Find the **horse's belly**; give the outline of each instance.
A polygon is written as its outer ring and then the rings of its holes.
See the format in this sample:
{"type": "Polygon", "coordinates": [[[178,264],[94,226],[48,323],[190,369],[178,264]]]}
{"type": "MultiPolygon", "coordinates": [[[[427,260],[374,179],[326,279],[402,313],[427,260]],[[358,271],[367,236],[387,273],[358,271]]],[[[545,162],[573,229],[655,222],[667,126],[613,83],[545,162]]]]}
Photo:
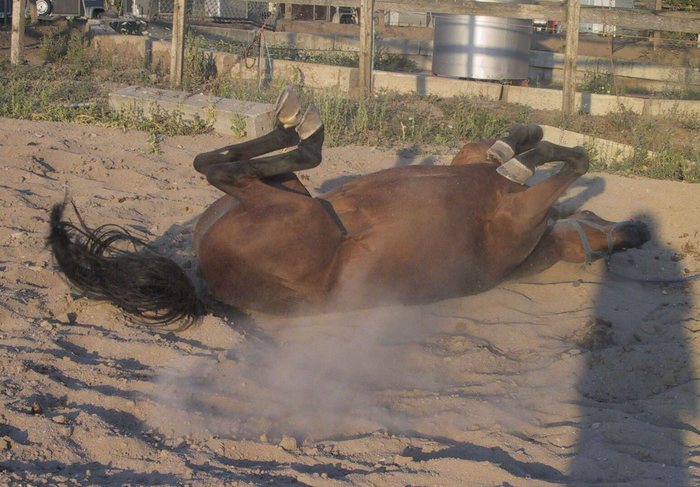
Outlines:
{"type": "Polygon", "coordinates": [[[484,244],[489,221],[498,206],[500,193],[488,177],[482,177],[480,181],[439,170],[435,174],[423,171],[415,177],[379,180],[333,195],[329,198],[348,233],[341,254],[336,293],[342,301],[356,302],[362,305],[380,302],[427,302],[453,296],[480,292],[494,286],[503,275],[497,257],[484,244]]]}

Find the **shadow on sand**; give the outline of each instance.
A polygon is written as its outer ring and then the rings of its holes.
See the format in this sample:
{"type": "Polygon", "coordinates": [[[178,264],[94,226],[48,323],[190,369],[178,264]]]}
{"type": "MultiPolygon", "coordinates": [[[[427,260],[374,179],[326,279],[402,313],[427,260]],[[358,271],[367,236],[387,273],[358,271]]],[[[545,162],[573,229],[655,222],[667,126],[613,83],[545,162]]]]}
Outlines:
{"type": "MultiPolygon", "coordinates": [[[[688,468],[688,453],[684,440],[685,432],[700,433],[683,419],[696,411],[697,401],[684,322],[692,308],[691,298],[683,284],[668,285],[644,283],[621,277],[623,272],[636,279],[673,279],[683,276],[674,251],[653,240],[643,248],[615,255],[605,275],[594,304],[593,326],[586,340],[586,369],[578,386],[580,397],[579,436],[570,474],[570,485],[606,484],[669,485],[679,486],[698,485],[700,478],[691,478],[688,468]]],[[[635,219],[645,221],[655,236],[656,224],[649,215],[637,215],[635,219]]]]}

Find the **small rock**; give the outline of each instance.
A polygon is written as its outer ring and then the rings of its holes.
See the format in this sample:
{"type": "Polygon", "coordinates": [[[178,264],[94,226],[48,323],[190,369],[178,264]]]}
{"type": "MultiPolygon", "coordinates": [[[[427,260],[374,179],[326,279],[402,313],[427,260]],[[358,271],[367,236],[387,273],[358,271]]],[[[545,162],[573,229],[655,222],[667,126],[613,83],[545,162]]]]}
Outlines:
{"type": "Polygon", "coordinates": [[[397,465],[406,465],[412,462],[414,460],[410,457],[408,457],[400,455],[395,455],[393,459],[393,463],[397,465]]]}
{"type": "Polygon", "coordinates": [[[592,423],[591,427],[593,428],[591,429],[598,429],[600,427],[601,423],[597,422],[593,422],[595,423],[592,423]]]}
{"type": "Polygon", "coordinates": [[[285,435],[284,435],[280,441],[279,446],[285,450],[289,451],[293,451],[297,449],[298,445],[296,439],[292,437],[285,435]]]}
{"type": "Polygon", "coordinates": [[[37,402],[34,402],[31,406],[31,413],[35,415],[39,415],[43,414],[43,409],[41,405],[37,402]]]}
{"type": "Polygon", "coordinates": [[[676,380],[674,372],[670,370],[664,373],[661,378],[663,384],[666,386],[670,387],[676,385],[676,380]]]}
{"type": "Polygon", "coordinates": [[[264,433],[260,435],[259,440],[259,441],[263,443],[267,443],[268,442],[268,438],[266,434],[264,433]]]}
{"type": "Polygon", "coordinates": [[[40,327],[47,330],[53,330],[54,327],[53,326],[50,322],[46,320],[42,320],[39,324],[40,327]]]}
{"type": "Polygon", "coordinates": [[[58,415],[51,418],[54,423],[58,424],[62,424],[62,425],[67,423],[67,418],[63,415],[58,415]]]}
{"type": "Polygon", "coordinates": [[[12,442],[10,438],[6,436],[1,439],[0,440],[0,449],[5,450],[10,450],[12,447],[12,442]]]}

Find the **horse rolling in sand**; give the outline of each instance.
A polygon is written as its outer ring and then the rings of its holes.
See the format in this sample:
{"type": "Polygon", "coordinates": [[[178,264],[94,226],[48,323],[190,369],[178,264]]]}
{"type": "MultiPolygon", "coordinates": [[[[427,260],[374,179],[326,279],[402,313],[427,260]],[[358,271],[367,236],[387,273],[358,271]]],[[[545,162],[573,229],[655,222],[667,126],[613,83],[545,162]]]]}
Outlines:
{"type": "MultiPolygon", "coordinates": [[[[409,166],[392,168],[358,178],[314,199],[294,173],[320,165],[324,131],[318,110],[312,103],[304,113],[295,94],[287,88],[278,98],[275,129],[263,137],[198,155],[193,166],[224,194],[201,215],[194,231],[194,248],[210,293],[218,300],[232,307],[278,313],[307,313],[360,308],[395,303],[423,303],[486,291],[507,279],[539,272],[559,261],[586,262],[618,250],[640,246],[649,239],[649,232],[642,222],[611,223],[585,211],[558,220],[553,205],[572,183],[588,171],[589,162],[584,148],[569,148],[542,141],[542,129],[536,125],[517,125],[503,138],[465,145],[449,166],[409,166]],[[558,172],[533,187],[523,184],[539,165],[553,161],[564,162],[558,172]]],[[[155,253],[150,247],[118,227],[105,226],[92,230],[63,220],[65,201],[52,209],[48,242],[58,265],[73,286],[90,298],[109,300],[133,315],[137,321],[153,326],[190,326],[206,311],[187,276],[175,263],[155,253]],[[124,250],[124,242],[132,244],[133,250],[124,250]]]]}

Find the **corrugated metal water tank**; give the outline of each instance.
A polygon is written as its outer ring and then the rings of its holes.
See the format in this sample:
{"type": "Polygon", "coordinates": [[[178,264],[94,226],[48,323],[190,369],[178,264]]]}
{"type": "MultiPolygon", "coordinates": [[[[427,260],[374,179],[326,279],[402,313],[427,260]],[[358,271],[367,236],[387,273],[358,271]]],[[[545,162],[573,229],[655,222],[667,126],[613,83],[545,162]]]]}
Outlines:
{"type": "Polygon", "coordinates": [[[436,75],[483,80],[523,80],[528,78],[530,44],[532,32],[532,21],[523,19],[443,14],[435,14],[433,58],[432,71],[436,75]]]}

